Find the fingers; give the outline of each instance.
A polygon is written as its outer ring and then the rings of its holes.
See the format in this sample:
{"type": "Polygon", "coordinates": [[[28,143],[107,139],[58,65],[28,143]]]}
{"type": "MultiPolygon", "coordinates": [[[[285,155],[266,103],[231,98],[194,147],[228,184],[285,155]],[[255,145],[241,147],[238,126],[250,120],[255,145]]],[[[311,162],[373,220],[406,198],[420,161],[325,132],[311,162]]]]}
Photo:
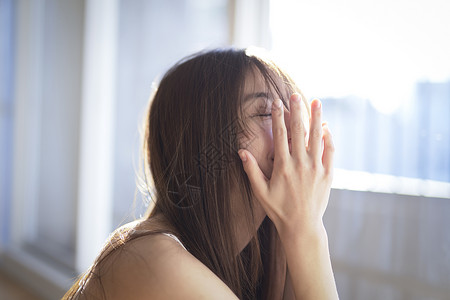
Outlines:
{"type": "Polygon", "coordinates": [[[284,107],[282,102],[280,99],[276,99],[272,105],[272,129],[274,144],[274,150],[275,154],[274,161],[275,163],[284,161],[288,158],[289,154],[289,149],[287,139],[287,131],[284,119],[284,107]]]}
{"type": "Polygon", "coordinates": [[[294,93],[290,98],[290,131],[291,135],[292,155],[297,158],[301,158],[306,153],[305,142],[305,129],[302,118],[301,101],[301,97],[298,93],[294,93]]]}
{"type": "Polygon", "coordinates": [[[321,118],[322,112],[321,107],[321,103],[318,99],[314,99],[311,104],[311,110],[310,131],[308,145],[308,152],[312,158],[316,161],[320,161],[322,149],[321,145],[322,141],[322,125],[321,118]]]}
{"type": "Polygon", "coordinates": [[[332,138],[332,136],[327,124],[325,123],[323,127],[323,133],[324,147],[322,159],[323,166],[325,170],[325,172],[329,174],[331,173],[333,169],[334,151],[335,151],[334,144],[332,138]]]}
{"type": "Polygon", "coordinates": [[[268,181],[264,174],[259,167],[259,166],[252,154],[248,151],[240,149],[238,153],[243,163],[244,170],[248,177],[254,193],[256,197],[260,200],[265,199],[264,196],[268,194],[268,181]]]}

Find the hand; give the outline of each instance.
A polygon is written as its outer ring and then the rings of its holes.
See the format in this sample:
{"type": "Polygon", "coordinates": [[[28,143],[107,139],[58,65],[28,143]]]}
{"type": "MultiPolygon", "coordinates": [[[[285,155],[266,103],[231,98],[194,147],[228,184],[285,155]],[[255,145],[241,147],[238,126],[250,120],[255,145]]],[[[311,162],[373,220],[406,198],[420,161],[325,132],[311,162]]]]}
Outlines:
{"type": "Polygon", "coordinates": [[[253,155],[247,150],[242,149],[238,151],[244,165],[244,169],[249,178],[254,193],[269,217],[274,223],[280,234],[296,234],[301,230],[319,230],[323,228],[322,218],[328,203],[333,171],[333,159],[334,149],[331,134],[326,124],[321,122],[321,104],[319,100],[314,100],[311,104],[310,130],[307,145],[305,139],[305,128],[302,121],[301,106],[301,96],[295,92],[290,98],[290,114],[291,152],[289,149],[287,131],[284,119],[284,110],[281,100],[275,100],[272,106],[272,124],[275,154],[272,175],[270,180],[265,177],[253,155]]]}

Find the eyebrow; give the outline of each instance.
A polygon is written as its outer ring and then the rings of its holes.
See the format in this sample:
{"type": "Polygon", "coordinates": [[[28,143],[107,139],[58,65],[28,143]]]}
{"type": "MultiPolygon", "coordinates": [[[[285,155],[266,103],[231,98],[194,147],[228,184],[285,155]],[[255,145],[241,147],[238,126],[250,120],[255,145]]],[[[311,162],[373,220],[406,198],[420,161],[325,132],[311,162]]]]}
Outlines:
{"type": "Polygon", "coordinates": [[[265,92],[257,92],[249,94],[244,97],[244,103],[251,99],[262,98],[270,99],[269,98],[269,94],[265,92]]]}

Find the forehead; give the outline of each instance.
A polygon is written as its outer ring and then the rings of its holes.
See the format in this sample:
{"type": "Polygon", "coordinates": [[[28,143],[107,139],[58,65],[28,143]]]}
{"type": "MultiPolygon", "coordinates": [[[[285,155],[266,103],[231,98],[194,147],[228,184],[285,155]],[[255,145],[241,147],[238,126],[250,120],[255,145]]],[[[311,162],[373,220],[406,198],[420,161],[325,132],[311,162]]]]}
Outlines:
{"type": "MultiPolygon", "coordinates": [[[[245,77],[244,90],[244,94],[247,94],[257,92],[265,92],[269,94],[276,94],[276,91],[273,85],[268,82],[268,81],[263,75],[260,70],[255,67],[251,67],[246,73],[245,77]]],[[[269,70],[269,74],[270,78],[277,87],[281,88],[284,84],[282,79],[273,72],[269,70]]]]}
{"type": "Polygon", "coordinates": [[[283,97],[278,94],[274,85],[276,85],[279,90],[285,90],[284,84],[281,78],[274,74],[270,74],[270,81],[264,77],[260,71],[255,66],[246,73],[243,91],[243,104],[244,108],[251,106],[256,103],[261,104],[266,104],[272,101],[277,98],[283,97]]]}
{"type": "Polygon", "coordinates": [[[267,105],[269,101],[274,99],[276,93],[274,87],[269,84],[266,79],[257,68],[253,68],[246,72],[243,93],[243,105],[244,111],[255,105],[267,105]]]}

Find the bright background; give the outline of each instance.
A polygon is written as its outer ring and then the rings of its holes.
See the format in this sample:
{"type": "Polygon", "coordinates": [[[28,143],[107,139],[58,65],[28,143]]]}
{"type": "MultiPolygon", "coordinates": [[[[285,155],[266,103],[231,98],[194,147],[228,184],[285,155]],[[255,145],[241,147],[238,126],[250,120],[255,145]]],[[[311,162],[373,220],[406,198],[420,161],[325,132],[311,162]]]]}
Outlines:
{"type": "MultiPolygon", "coordinates": [[[[231,45],[242,47],[252,45],[268,48],[295,79],[309,99],[320,98],[336,144],[336,173],[330,203],[325,218],[338,289],[342,299],[448,299],[450,292],[450,84],[450,4],[445,0],[380,1],[234,0],[98,0],[68,1],[46,0],[0,0],[0,274],[17,282],[37,299],[57,299],[69,287],[74,277],[90,265],[110,232],[119,225],[140,216],[148,204],[136,189],[136,174],[139,167],[139,131],[153,84],[178,59],[202,49],[231,45]]],[[[0,276],[0,298],[17,299],[5,289],[10,284],[0,276]]]]}

